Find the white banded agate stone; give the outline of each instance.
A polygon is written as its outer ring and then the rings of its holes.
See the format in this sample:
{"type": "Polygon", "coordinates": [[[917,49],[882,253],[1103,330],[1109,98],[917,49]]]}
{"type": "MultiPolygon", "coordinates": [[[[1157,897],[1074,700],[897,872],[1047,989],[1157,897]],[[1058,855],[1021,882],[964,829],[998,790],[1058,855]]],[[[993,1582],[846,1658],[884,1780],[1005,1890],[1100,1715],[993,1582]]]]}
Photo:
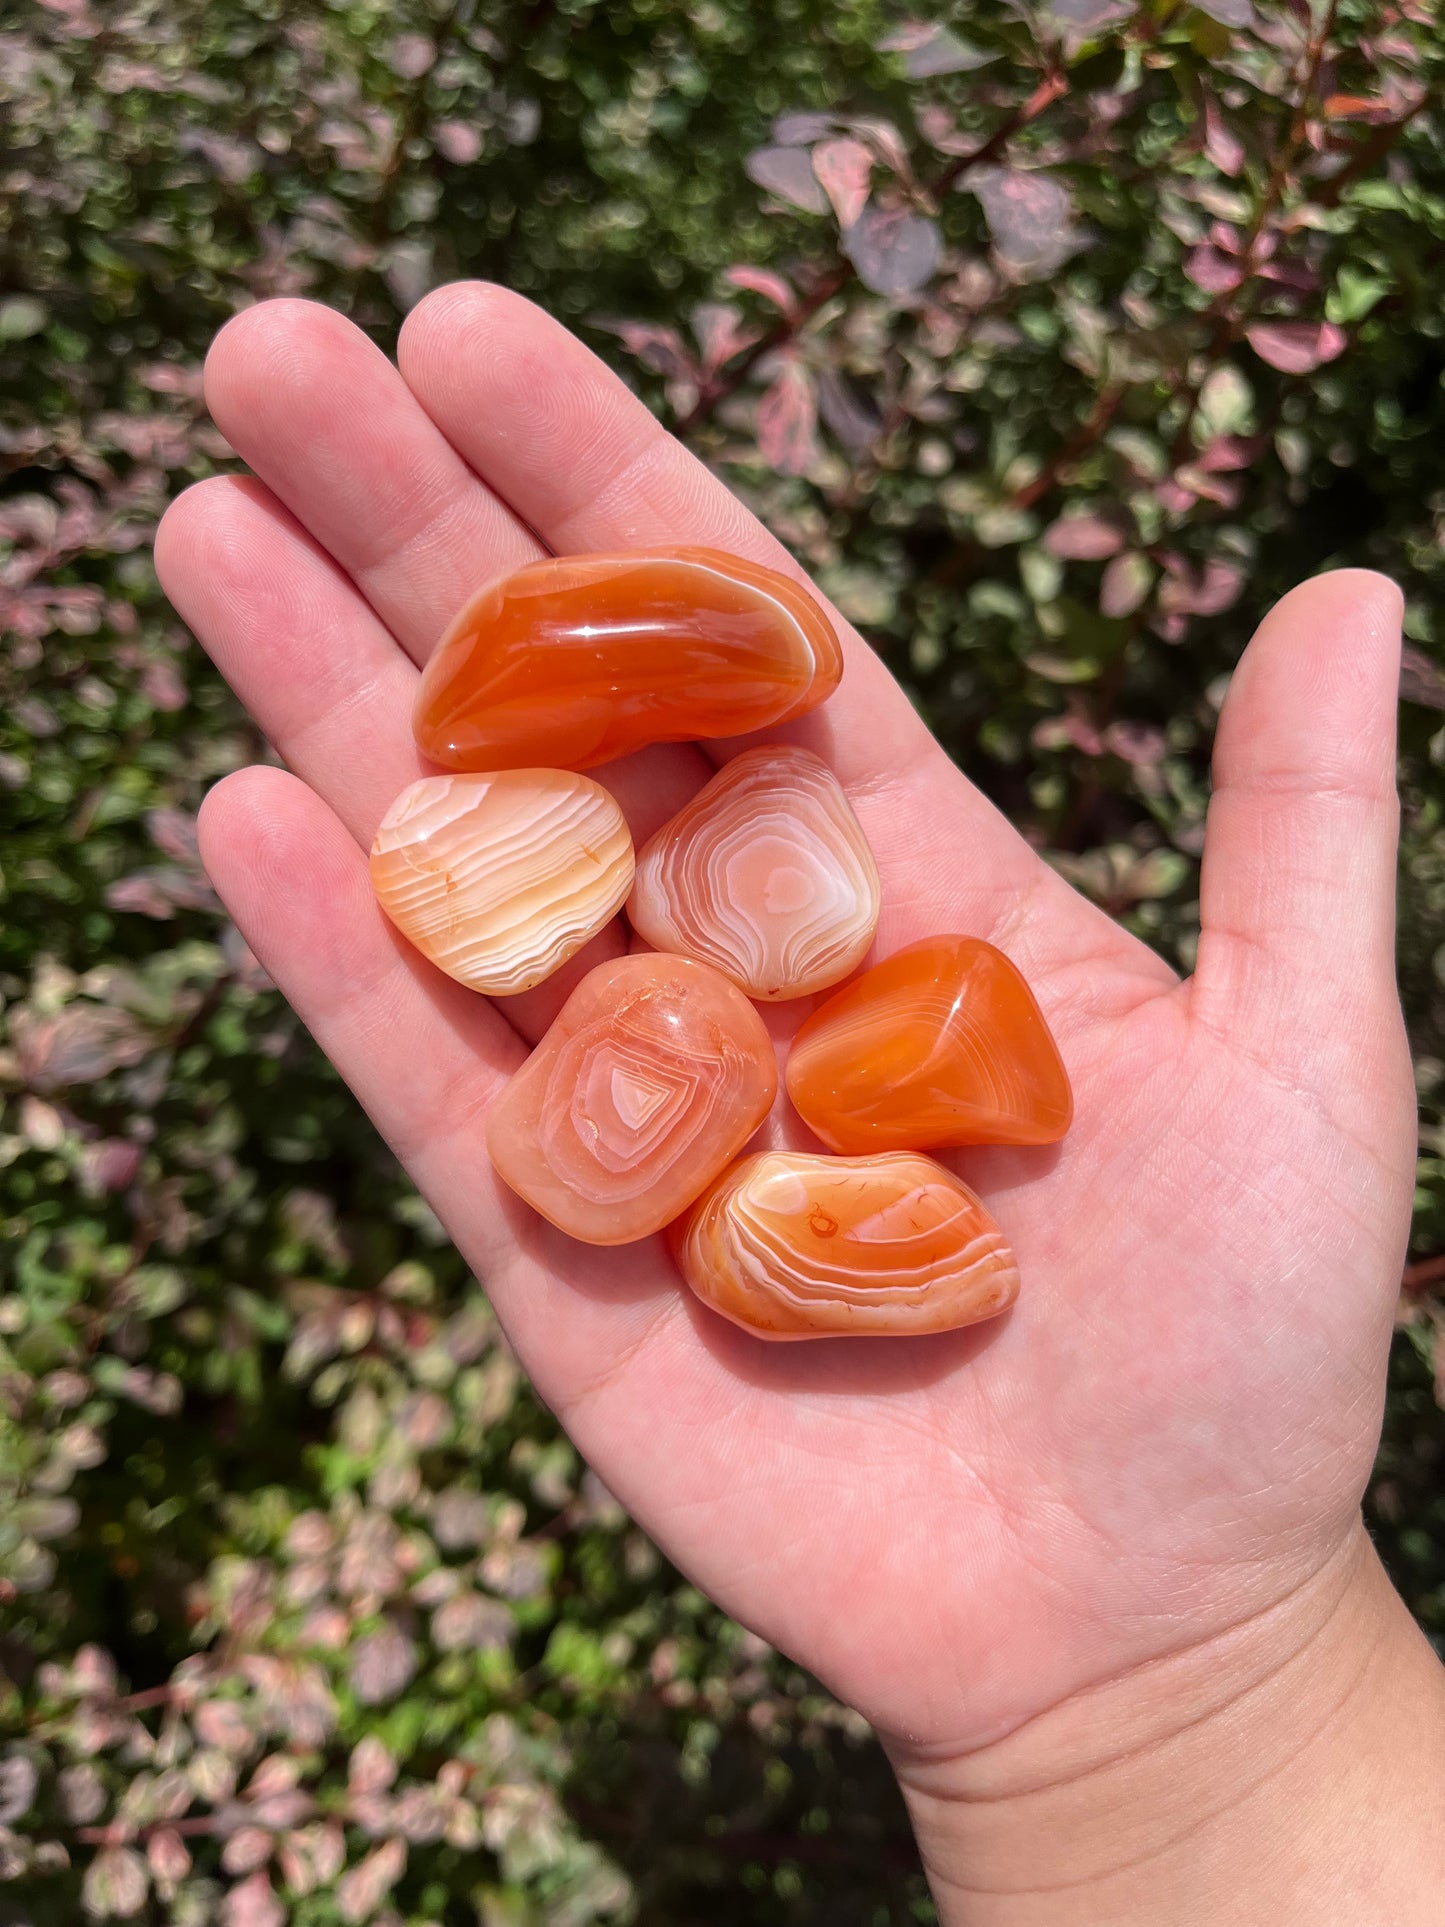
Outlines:
{"type": "Polygon", "coordinates": [[[546,979],[609,921],[628,895],[634,872],[634,849],[623,814],[610,794],[587,776],[556,770],[527,769],[421,778],[395,800],[377,831],[369,862],[374,890],[383,911],[410,942],[444,972],[473,989],[496,997],[519,993],[546,979]]]}
{"type": "Polygon", "coordinates": [[[800,748],[773,745],[746,751],[731,761],[641,849],[627,914],[636,931],[652,946],[707,962],[761,1002],[801,997],[836,983],[853,971],[868,950],[880,913],[879,875],[866,839],[838,780],[822,759],[800,748]]]}
{"type": "Polygon", "coordinates": [[[711,1308],[753,1334],[775,1341],[831,1336],[915,1335],[956,1329],[995,1316],[1014,1302],[1020,1284],[1016,1261],[1005,1236],[973,1192],[944,1167],[920,1153],[900,1152],[848,1158],[771,1151],[742,1160],[724,1173],[671,1235],[674,1254],[688,1286],[711,1308]]]}
{"type": "Polygon", "coordinates": [[[489,1111],[486,1134],[487,1150],[500,1179],[552,1224],[579,1240],[598,1245],[620,1244],[647,1237],[673,1220],[734,1158],[767,1114],[777,1091],[776,1056],[761,1018],[734,985],[704,965],[671,955],[639,954],[598,965],[583,978],[538,1046],[489,1111]]]}

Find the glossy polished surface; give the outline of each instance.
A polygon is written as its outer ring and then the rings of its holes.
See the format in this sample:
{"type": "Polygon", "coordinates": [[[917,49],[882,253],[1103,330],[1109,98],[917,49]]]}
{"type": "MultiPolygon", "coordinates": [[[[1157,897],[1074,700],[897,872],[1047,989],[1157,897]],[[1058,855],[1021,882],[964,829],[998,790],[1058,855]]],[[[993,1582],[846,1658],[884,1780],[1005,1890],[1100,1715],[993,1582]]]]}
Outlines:
{"type": "Polygon", "coordinates": [[[631,837],[620,809],[608,792],[589,778],[559,770],[539,769],[421,779],[398,796],[377,832],[370,859],[373,886],[383,910],[410,941],[440,969],[472,988],[499,997],[523,991],[545,979],[609,921],[627,895],[635,867],[631,837]]]}
{"type": "Polygon", "coordinates": [[[424,670],[413,722],[422,753],[450,769],[492,769],[545,765],[584,770],[650,743],[728,736],[783,722],[815,706],[833,691],[842,673],[841,651],[832,625],[812,596],[784,575],[717,550],[683,548],[545,559],[483,589],[458,616],[424,670]]]}
{"type": "Polygon", "coordinates": [[[720,1173],[766,1116],[778,1088],[774,1050],[758,1014],[733,985],[705,966],[667,955],[637,955],[598,966],[581,981],[536,1049],[492,1107],[487,1124],[487,1149],[500,1178],[552,1223],[585,1242],[607,1245],[641,1239],[668,1224],[720,1173]]]}
{"type": "Polygon", "coordinates": [[[869,947],[881,908],[878,872],[860,826],[835,775],[819,758],[799,748],[767,746],[739,754],[639,852],[635,885],[627,907],[631,924],[652,946],[708,961],[757,999],[769,1001],[805,995],[836,983],[857,966],[869,947]]]}
{"type": "Polygon", "coordinates": [[[672,1236],[674,1252],[688,1285],[713,1309],[758,1336],[782,1341],[831,1336],[912,1335],[955,1329],[991,1317],[1013,1303],[1019,1284],[1016,1262],[1005,1237],[972,1191],[935,1161],[913,1152],[854,1159],[774,1151],[742,1160],[719,1179],[672,1236]]]}
{"type": "Polygon", "coordinates": [[[1002,952],[980,939],[944,935],[905,948],[832,996],[801,1027],[793,1040],[786,1071],[788,1096],[811,1129],[834,1150],[850,1153],[979,1143],[1037,1145],[1059,1140],[1072,1123],[1072,1096],[1067,1073],[1040,1009],[1020,972],[1002,952]]]}

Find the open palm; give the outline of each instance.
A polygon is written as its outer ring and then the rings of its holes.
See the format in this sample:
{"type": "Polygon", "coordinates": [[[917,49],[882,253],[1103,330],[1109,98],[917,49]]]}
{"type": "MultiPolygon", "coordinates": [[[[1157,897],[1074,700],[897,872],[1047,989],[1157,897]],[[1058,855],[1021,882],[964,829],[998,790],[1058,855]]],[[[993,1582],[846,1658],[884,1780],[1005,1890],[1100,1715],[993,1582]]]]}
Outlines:
{"type": "MultiPolygon", "coordinates": [[[[848,671],[834,700],[782,733],[831,760],[876,851],[885,896],[875,955],[942,931],[988,936],[1020,964],[1048,1014],[1075,1085],[1077,1124],[1054,1151],[969,1151],[957,1159],[1015,1242],[1025,1287],[1015,1310],[991,1325],[931,1339],[768,1346],[707,1313],[686,1294],[659,1240],[605,1251],[576,1245],[533,1217],[492,1177],[482,1145],[486,1108],[583,970],[628,942],[616,925],[550,984],[498,1006],[458,988],[404,946],[373,904],[364,853],[385,807],[421,769],[408,723],[419,663],[472,590],[541,553],[705,543],[791,569],[777,544],[580,343],[521,298],[463,283],[424,300],[402,331],[399,372],[342,317],[304,302],[263,304],[225,328],[207,366],[212,413],[259,478],[204,482],[173,505],[156,543],[164,586],[295,774],[261,767],[227,778],[206,802],[201,829],[207,867],[243,932],[351,1085],[483,1280],[527,1369],[590,1463],[694,1581],[897,1739],[946,1750],[983,1744],[1077,1690],[1199,1641],[1278,1601],[1326,1563],[1351,1532],[1379,1425],[1384,1359],[1410,1199],[1414,1109],[1392,973],[1398,595],[1383,579],[1348,572],[1307,583],[1268,617],[1235,679],[1221,724],[1206,852],[1198,971],[1187,983],[1063,883],[952,766],[864,643],[847,633],[848,671]]],[[[602,770],[642,840],[742,741],[654,749],[602,770]]]]}

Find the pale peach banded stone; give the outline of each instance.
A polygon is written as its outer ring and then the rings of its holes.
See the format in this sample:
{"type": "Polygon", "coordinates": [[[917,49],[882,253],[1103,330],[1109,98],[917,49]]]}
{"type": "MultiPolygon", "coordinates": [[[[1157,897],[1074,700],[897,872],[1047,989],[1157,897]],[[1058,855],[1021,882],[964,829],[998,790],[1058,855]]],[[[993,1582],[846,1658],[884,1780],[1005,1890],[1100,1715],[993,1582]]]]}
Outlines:
{"type": "Polygon", "coordinates": [[[796,1340],[826,1336],[916,1335],[958,1328],[994,1316],[1014,1301],[1020,1281],[1009,1242],[974,1193],[943,1166],[919,1153],[901,1152],[850,1158],[773,1151],[742,1160],[726,1172],[670,1235],[685,1281],[704,1302],[735,1323],[768,1340],[796,1340]]]}
{"type": "Polygon", "coordinates": [[[800,748],[771,745],[744,752],[728,763],[641,851],[627,913],[635,929],[654,947],[697,958],[722,971],[757,1000],[772,1001],[802,996],[834,984],[854,970],[869,948],[880,912],[880,882],[871,851],[839,781],[820,758],[800,748]]]}
{"type": "Polygon", "coordinates": [[[441,970],[474,989],[497,997],[528,990],[551,974],[607,923],[629,894],[635,857],[626,821],[612,796],[593,780],[575,773],[535,769],[431,777],[413,783],[396,799],[378,829],[369,861],[373,887],[383,910],[408,939],[441,970]]]}
{"type": "Polygon", "coordinates": [[[500,1177],[544,1218],[574,1237],[600,1246],[625,1243],[651,1235],[675,1218],[734,1158],[770,1110],[778,1086],[775,1054],[760,1017],[733,984],[705,966],[672,955],[640,954],[596,966],[576,987],[546,1035],[491,1109],[486,1132],[487,1150],[500,1177]]]}

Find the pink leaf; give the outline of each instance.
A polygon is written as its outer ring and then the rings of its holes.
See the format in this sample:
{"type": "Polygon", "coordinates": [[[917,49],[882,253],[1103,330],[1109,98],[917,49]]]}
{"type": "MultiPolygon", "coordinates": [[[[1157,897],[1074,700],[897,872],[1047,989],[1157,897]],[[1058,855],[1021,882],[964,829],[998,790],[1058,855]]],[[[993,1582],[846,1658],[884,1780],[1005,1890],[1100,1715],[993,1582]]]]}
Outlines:
{"type": "Polygon", "coordinates": [[[238,1875],[247,1874],[264,1865],[270,1857],[273,1845],[273,1835],[267,1830],[258,1826],[241,1826],[227,1841],[221,1853],[221,1865],[226,1872],[238,1875]]]}
{"type": "Polygon", "coordinates": [[[842,247],[866,287],[876,294],[897,298],[913,294],[926,285],[937,267],[941,249],[941,232],[934,221],[898,210],[885,210],[869,204],[843,236],[842,247]]]}
{"type": "Polygon", "coordinates": [[[754,150],[744,160],[744,170],[753,182],[779,198],[810,212],[827,212],[828,202],[814,174],[809,153],[802,148],[774,146],[754,150]]]}
{"type": "Polygon", "coordinates": [[[1099,603],[1100,611],[1105,617],[1117,619],[1134,613],[1144,602],[1152,585],[1154,572],[1146,557],[1137,551],[1130,550],[1115,556],[1107,565],[1101,582],[1099,603]]]}
{"type": "Polygon", "coordinates": [[[1306,374],[1338,357],[1347,345],[1347,338],[1342,329],[1330,322],[1279,322],[1260,322],[1246,329],[1246,338],[1256,354],[1275,369],[1292,374],[1306,374]]]}
{"type": "Polygon", "coordinates": [[[336,1892],[337,1907],[346,1922],[356,1924],[370,1920],[405,1869],[407,1851],[405,1843],[398,1839],[390,1839],[379,1846],[339,1881],[336,1892]]]}
{"type": "Polygon", "coordinates": [[[285,1916],[265,1871],[256,1871],[227,1894],[222,1904],[223,1927],[284,1927],[285,1916]]]}
{"type": "Polygon", "coordinates": [[[1161,761],[1167,747],[1167,740],[1162,730],[1150,724],[1121,720],[1110,724],[1105,733],[1105,743],[1109,750],[1124,761],[1135,767],[1144,767],[1161,761]]]}
{"type": "Polygon", "coordinates": [[[789,283],[780,275],[770,270],[743,264],[729,267],[724,277],[730,284],[742,290],[756,293],[774,304],[790,320],[797,312],[797,298],[789,283]]]}
{"type": "Polygon", "coordinates": [[[817,453],[816,431],[817,415],[816,393],[811,374],[795,359],[788,359],[758,404],[756,427],[759,449],[765,461],[780,473],[794,475],[804,474],[817,453]]]}
{"type": "Polygon", "coordinates": [[[389,1788],[395,1781],[399,1770],[396,1758],[376,1735],[367,1735],[360,1740],[352,1753],[348,1766],[348,1783],[353,1792],[372,1794],[389,1788]]]}
{"type": "Polygon", "coordinates": [[[847,137],[823,142],[812,151],[812,163],[815,175],[827,194],[840,228],[847,230],[857,220],[867,201],[873,163],[870,151],[859,141],[847,137]]]}
{"type": "Polygon", "coordinates": [[[436,123],[432,130],[433,145],[444,159],[455,165],[470,165],[478,159],[482,150],[482,139],[479,131],[471,122],[456,119],[448,119],[436,123]]]}
{"type": "Polygon", "coordinates": [[[1184,262],[1184,273],[1203,293],[1214,294],[1230,292],[1239,287],[1244,277],[1241,264],[1212,246],[1202,245],[1192,250],[1184,262]]]}
{"type": "Polygon", "coordinates": [[[1117,554],[1123,546],[1123,536],[1116,526],[1099,516],[1084,511],[1062,516],[1043,535],[1044,546],[1059,559],[1089,561],[1106,559],[1117,554]]]}
{"type": "Polygon", "coordinates": [[[113,1917],[128,1918],[138,1915],[145,1903],[149,1884],[148,1868],[139,1855],[128,1847],[111,1847],[98,1854],[87,1868],[82,1889],[82,1902],[86,1912],[101,1918],[113,1917]]]}
{"type": "Polygon", "coordinates": [[[702,352],[702,367],[704,375],[711,375],[758,339],[757,332],[745,327],[737,311],[731,304],[719,302],[703,302],[694,309],[691,317],[693,330],[702,352]]]}
{"type": "Polygon", "coordinates": [[[676,329],[646,322],[621,320],[601,322],[597,324],[618,336],[627,352],[636,357],[645,367],[670,379],[696,379],[697,370],[693,359],[676,329]]]}
{"type": "Polygon", "coordinates": [[[1233,178],[1240,173],[1244,164],[1245,152],[1243,145],[1227,126],[1213,97],[1206,94],[1203,107],[1204,135],[1203,145],[1205,154],[1222,173],[1233,178]]]}

